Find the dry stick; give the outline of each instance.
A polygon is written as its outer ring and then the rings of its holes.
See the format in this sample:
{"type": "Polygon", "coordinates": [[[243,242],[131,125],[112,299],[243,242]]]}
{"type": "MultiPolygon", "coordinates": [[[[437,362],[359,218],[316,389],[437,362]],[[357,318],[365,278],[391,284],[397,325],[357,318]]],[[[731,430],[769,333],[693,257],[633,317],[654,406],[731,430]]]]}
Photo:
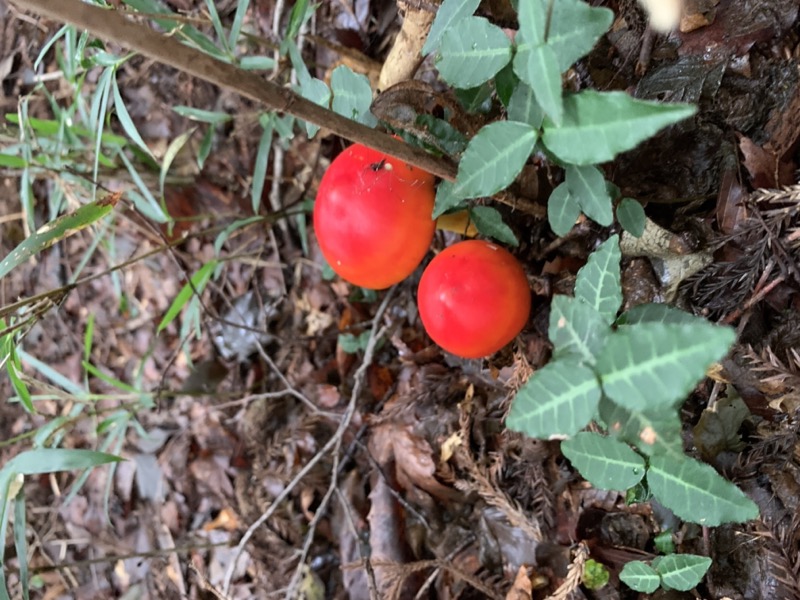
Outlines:
{"type": "MultiPolygon", "coordinates": [[[[223,594],[228,595],[236,564],[246,545],[257,529],[269,520],[280,505],[316,464],[334,448],[340,448],[344,432],[349,426],[355,411],[357,401],[377,344],[376,328],[386,309],[396,287],[388,291],[373,320],[371,334],[366,347],[362,363],[355,374],[354,385],[349,403],[343,414],[338,428],[331,438],[309,461],[298,473],[275,499],[270,506],[246,531],[236,548],[234,554],[225,574],[223,585],[223,594]]],[[[332,477],[336,476],[336,470],[332,477]]]]}
{"type": "Polygon", "coordinates": [[[213,84],[229,89],[279,112],[287,113],[308,122],[327,129],[346,139],[364,144],[379,151],[396,157],[446,180],[455,181],[457,167],[449,160],[435,157],[420,149],[395,139],[388,135],[351,120],[301,97],[292,91],[264,79],[259,75],[242,70],[235,66],[218,60],[183,44],[174,38],[156,32],[143,25],[134,22],[118,11],[104,9],[76,0],[9,0],[20,9],[33,12],[47,18],[71,24],[96,36],[136,51],[147,57],[213,84]]]}

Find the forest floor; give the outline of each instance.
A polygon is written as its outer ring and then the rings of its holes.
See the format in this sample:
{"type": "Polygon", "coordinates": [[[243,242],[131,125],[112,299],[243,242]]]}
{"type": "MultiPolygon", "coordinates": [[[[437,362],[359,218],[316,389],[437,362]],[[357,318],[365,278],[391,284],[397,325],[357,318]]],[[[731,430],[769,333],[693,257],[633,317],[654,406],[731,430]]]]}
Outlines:
{"type": "MultiPolygon", "coordinates": [[[[36,397],[34,414],[23,409],[5,376],[0,381],[0,455],[2,464],[31,445],[45,426],[64,448],[102,448],[127,460],[93,469],[80,482],[71,471],[27,478],[25,488],[31,597],[44,599],[171,598],[631,598],[800,598],[800,243],[800,188],[797,184],[800,132],[800,27],[795,0],[721,0],[689,3],[684,32],[661,36],[645,33],[645,17],[633,2],[605,2],[618,16],[610,34],[571,73],[577,85],[628,91],[644,98],[697,103],[701,109],[691,123],[673,127],[604,167],[610,181],[646,205],[647,216],[674,233],[675,255],[713,251],[713,263],[683,280],[663,276],[655,256],[625,257],[622,271],[625,306],[663,300],[738,329],[735,349],[688,398],[681,413],[688,453],[701,456],[738,485],[760,506],[760,520],[709,529],[678,521],[655,503],[626,504],[624,493],[595,490],[574,471],[555,442],[529,439],[503,426],[513,392],[550,357],[548,310],[551,294],[570,290],[577,270],[608,231],[583,220],[565,238],[555,238],[542,218],[502,206],[503,216],[521,242],[516,250],[533,286],[533,308],[528,325],[514,343],[487,360],[460,360],[442,352],[425,336],[414,301],[420,272],[386,292],[365,292],[327,275],[307,214],[239,229],[216,250],[218,227],[253,214],[249,191],[261,134],[258,105],[140,56],[129,59],[116,71],[119,88],[137,129],[156,156],[163,156],[170,142],[196,125],[173,110],[178,104],[234,116],[213,131],[213,149],[201,171],[193,157],[206,129],[201,127],[175,159],[165,191],[166,207],[180,224],[170,232],[122,205],[98,246],[91,227],[57,243],[0,280],[0,306],[60,288],[80,276],[95,275],[39,314],[20,343],[24,379],[36,397]],[[710,556],[714,564],[695,590],[637,594],[619,582],[619,569],[632,558],[646,560],[658,554],[665,530],[676,550],[710,556]],[[221,273],[204,288],[195,312],[158,327],[180,290],[199,269],[220,256],[221,273]],[[612,576],[606,586],[593,591],[574,576],[589,558],[604,564],[612,576]]],[[[37,56],[61,25],[24,14],[0,0],[0,67],[2,115],[18,115],[23,97],[30,118],[53,119],[52,101],[66,107],[74,94],[55,44],[36,65],[37,56]]],[[[322,80],[340,63],[376,78],[399,26],[395,0],[330,0],[319,5],[304,55],[322,80]]],[[[273,144],[260,212],[307,206],[327,166],[347,143],[323,131],[310,140],[299,127],[290,141],[273,144]]],[[[27,236],[18,172],[5,167],[0,182],[0,258],[27,236]]],[[[253,2],[244,22],[254,54],[271,55],[291,7],[273,0],[253,2]]],[[[49,220],[48,207],[59,173],[33,181],[37,227],[49,220]]],[[[165,5],[212,33],[204,1],[170,0],[165,5]]],[[[13,598],[20,597],[20,560],[8,536],[4,568],[13,598]]],[[[101,172],[104,189],[118,191],[130,185],[128,171],[101,172]]],[[[234,0],[215,2],[226,26],[237,8],[234,0]]],[[[20,135],[6,117],[0,131],[5,146],[20,135]]],[[[90,95],[100,70],[89,69],[83,91],[90,95]]],[[[542,209],[551,183],[543,172],[539,186],[542,209]]],[[[428,59],[417,77],[430,80],[435,67],[428,59]]],[[[455,237],[439,232],[433,245],[439,250],[455,237]]],[[[155,191],[159,171],[149,172],[155,191]]]]}

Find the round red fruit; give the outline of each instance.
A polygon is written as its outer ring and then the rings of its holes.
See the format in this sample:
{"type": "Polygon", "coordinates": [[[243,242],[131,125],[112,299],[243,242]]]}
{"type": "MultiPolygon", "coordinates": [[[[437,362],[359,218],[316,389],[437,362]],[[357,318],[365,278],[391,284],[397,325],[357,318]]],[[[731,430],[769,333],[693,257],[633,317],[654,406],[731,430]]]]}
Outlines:
{"type": "Polygon", "coordinates": [[[323,254],[333,270],[344,279],[358,286],[374,289],[384,289],[408,277],[424,258],[434,235],[435,222],[431,217],[435,198],[434,177],[427,172],[360,144],[353,144],[335,158],[321,180],[314,207],[313,219],[316,236],[323,254]]]}
{"type": "Polygon", "coordinates": [[[418,290],[419,313],[425,329],[434,342],[450,353],[466,358],[478,358],[491,355],[513,340],[525,326],[530,312],[531,296],[526,276],[520,264],[507,250],[486,241],[472,240],[457,243],[445,249],[432,260],[423,273],[418,290]]]}

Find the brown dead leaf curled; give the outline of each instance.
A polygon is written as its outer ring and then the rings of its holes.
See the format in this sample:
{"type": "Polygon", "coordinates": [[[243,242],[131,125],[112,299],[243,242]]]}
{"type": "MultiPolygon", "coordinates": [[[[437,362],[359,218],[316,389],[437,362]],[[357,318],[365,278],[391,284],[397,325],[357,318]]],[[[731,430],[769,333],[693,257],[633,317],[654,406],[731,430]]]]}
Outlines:
{"type": "Polygon", "coordinates": [[[506,596],[506,600],[531,600],[532,596],[532,586],[531,581],[527,574],[527,570],[524,566],[520,566],[514,582],[506,596]]]}
{"type": "Polygon", "coordinates": [[[401,29],[384,64],[379,77],[379,90],[384,90],[397,83],[411,79],[422,61],[421,50],[425,42],[435,15],[431,12],[420,8],[415,8],[403,2],[398,2],[401,8],[405,5],[405,15],[401,29]]]}

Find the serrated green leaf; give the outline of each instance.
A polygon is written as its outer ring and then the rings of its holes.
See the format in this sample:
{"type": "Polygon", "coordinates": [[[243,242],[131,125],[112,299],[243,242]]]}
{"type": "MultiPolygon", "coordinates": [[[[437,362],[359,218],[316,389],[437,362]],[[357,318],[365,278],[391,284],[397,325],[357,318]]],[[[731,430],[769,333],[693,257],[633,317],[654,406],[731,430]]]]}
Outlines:
{"type": "Polygon", "coordinates": [[[732,483],[724,479],[710,466],[686,457],[680,459],[664,456],[651,457],[647,478],[647,482],[654,496],[677,516],[686,521],[713,527],[723,523],[744,522],[757,518],[759,514],[758,506],[732,483]]]}
{"type": "Polygon", "coordinates": [[[548,335],[554,346],[554,357],[558,359],[567,356],[573,356],[582,362],[590,364],[594,364],[598,354],[603,347],[606,339],[610,332],[608,325],[594,307],[577,298],[564,295],[555,295],[552,300],[549,321],[548,335]]]}
{"type": "Polygon", "coordinates": [[[577,199],[583,212],[589,217],[602,226],[610,226],[613,222],[613,208],[604,177],[601,171],[596,166],[580,166],[569,164],[566,168],[565,180],[571,195],[577,199]]]}
{"type": "Polygon", "coordinates": [[[631,198],[623,198],[618,205],[616,211],[617,219],[622,227],[629,233],[635,237],[639,238],[644,232],[646,217],[644,209],[639,202],[631,198]]]}
{"type": "Polygon", "coordinates": [[[570,193],[566,183],[562,182],[552,192],[548,200],[547,210],[548,214],[548,221],[553,232],[558,236],[564,236],[571,230],[580,215],[580,205],[577,200],[570,193]]]}
{"type": "Polygon", "coordinates": [[[578,272],[575,285],[575,296],[594,308],[608,324],[613,323],[622,304],[621,275],[620,269],[621,253],[619,246],[619,236],[615,234],[598,247],[589,257],[586,264],[578,272]]]}
{"type": "Polygon", "coordinates": [[[545,43],[545,34],[547,22],[547,9],[546,0],[525,0],[518,8],[519,32],[525,32],[528,37],[528,42],[534,45],[540,45],[545,43]]]}
{"type": "Polygon", "coordinates": [[[706,320],[670,305],[658,303],[647,303],[633,307],[621,315],[617,321],[617,326],[628,326],[643,323],[682,324],[691,325],[708,322],[706,320]]]}
{"type": "Polygon", "coordinates": [[[515,87],[508,103],[508,120],[526,123],[537,129],[541,126],[544,117],[544,113],[537,101],[532,88],[523,81],[519,81],[515,87]]]}
{"type": "Polygon", "coordinates": [[[518,45],[513,64],[515,72],[519,78],[531,87],[537,102],[553,124],[561,125],[563,117],[563,96],[561,76],[558,65],[557,57],[549,45],[537,45],[526,42],[522,29],[518,35],[518,45]]]}
{"type": "Polygon", "coordinates": [[[487,206],[476,206],[470,209],[470,217],[479,232],[500,242],[515,247],[519,245],[519,243],[511,228],[504,222],[501,214],[497,209],[487,206]]]}
{"type": "Polygon", "coordinates": [[[684,399],[698,382],[704,377],[706,368],[724,356],[735,339],[735,332],[729,328],[716,326],[709,323],[697,323],[691,326],[673,324],[643,323],[633,327],[628,327],[612,332],[598,357],[596,367],[601,379],[604,392],[614,401],[624,407],[635,410],[641,410],[674,404],[684,399]]]}
{"type": "Polygon", "coordinates": [[[510,185],[522,169],[533,149],[537,138],[537,132],[528,124],[509,121],[498,121],[482,128],[470,142],[459,164],[457,180],[453,193],[462,198],[472,198],[492,195],[510,185]]]}
{"type": "Polygon", "coordinates": [[[506,424],[509,429],[522,432],[531,437],[548,438],[574,435],[591,420],[596,410],[601,394],[600,386],[593,371],[577,362],[570,360],[557,360],[549,363],[534,373],[529,380],[518,392],[513,402],[506,424]]]}
{"type": "Polygon", "coordinates": [[[452,28],[460,20],[473,15],[480,3],[480,0],[444,0],[439,7],[421,52],[422,56],[426,56],[438,48],[444,33],[452,28]]]}
{"type": "Polygon", "coordinates": [[[705,575],[712,563],[712,558],[689,554],[671,554],[662,558],[658,563],[656,570],[661,577],[664,585],[670,588],[681,591],[689,591],[698,585],[705,575]]]}
{"type": "Polygon", "coordinates": [[[665,104],[635,99],[623,92],[600,92],[586,90],[576,94],[568,95],[563,99],[564,114],[561,126],[556,126],[545,119],[542,142],[555,156],[564,162],[579,165],[590,165],[612,160],[617,154],[633,148],[665,127],[692,116],[696,111],[696,107],[682,104],[665,104]]]}
{"type": "Polygon", "coordinates": [[[456,194],[456,184],[445,180],[438,185],[435,198],[434,209],[431,218],[436,219],[443,214],[450,211],[463,206],[463,197],[456,194]]]}
{"type": "Polygon", "coordinates": [[[564,72],[579,59],[588,54],[600,38],[611,26],[614,16],[613,12],[607,8],[593,7],[580,0],[558,0],[553,3],[553,7],[547,39],[547,45],[551,47],[557,59],[560,72],[564,72]]]}
{"type": "Polygon", "coordinates": [[[562,452],[585,479],[598,489],[611,490],[625,490],[636,485],[645,475],[645,461],[625,443],[593,432],[580,432],[570,439],[561,443],[562,452]]]}
{"type": "Polygon", "coordinates": [[[355,73],[346,66],[342,65],[333,70],[331,77],[331,87],[333,94],[332,111],[370,127],[376,127],[377,120],[370,110],[372,99],[372,91],[367,76],[355,73]]]}
{"type": "MultiPolygon", "coordinates": [[[[508,107],[513,93],[520,81],[514,72],[512,63],[509,63],[498,72],[494,79],[495,89],[498,97],[504,106],[508,107]]],[[[513,119],[509,117],[509,120],[521,120],[519,119],[513,119]]]]}
{"type": "Polygon", "coordinates": [[[112,195],[105,198],[82,206],[73,212],[62,216],[47,224],[24,240],[3,258],[0,262],[0,280],[12,270],[33,256],[46,249],[56,242],[62,240],[87,227],[109,214],[115,206],[119,197],[112,195]]]}
{"type": "Polygon", "coordinates": [[[633,590],[650,594],[659,588],[661,582],[660,577],[653,568],[641,561],[632,561],[625,564],[619,576],[621,581],[633,590]]]}
{"type": "Polygon", "coordinates": [[[493,78],[511,59],[511,42],[503,30],[482,17],[469,16],[459,20],[455,26],[448,29],[442,37],[439,52],[439,59],[436,64],[440,74],[444,80],[454,87],[465,89],[476,87],[493,78]]]}
{"type": "Polygon", "coordinates": [[[669,406],[661,409],[641,410],[629,410],[618,405],[605,396],[599,401],[598,410],[600,418],[606,425],[609,433],[619,439],[633,445],[641,452],[649,456],[658,455],[671,455],[679,457],[683,455],[683,449],[681,433],[681,424],[676,410],[669,406]]]}

